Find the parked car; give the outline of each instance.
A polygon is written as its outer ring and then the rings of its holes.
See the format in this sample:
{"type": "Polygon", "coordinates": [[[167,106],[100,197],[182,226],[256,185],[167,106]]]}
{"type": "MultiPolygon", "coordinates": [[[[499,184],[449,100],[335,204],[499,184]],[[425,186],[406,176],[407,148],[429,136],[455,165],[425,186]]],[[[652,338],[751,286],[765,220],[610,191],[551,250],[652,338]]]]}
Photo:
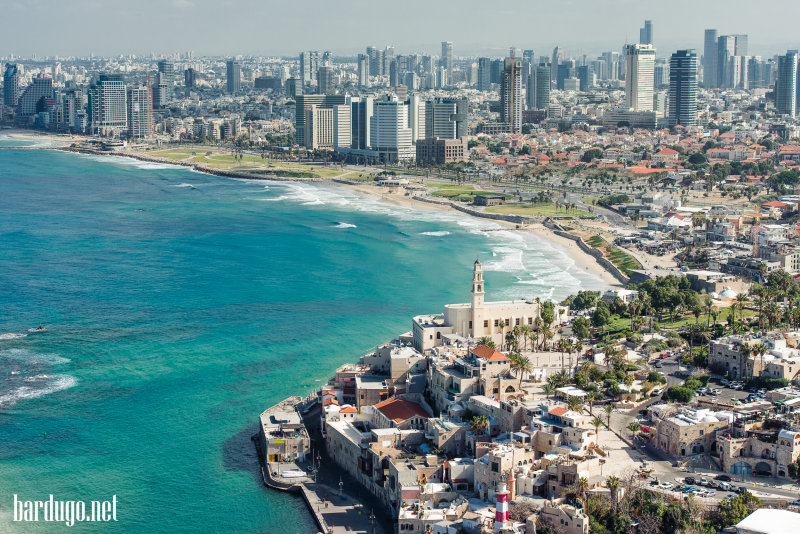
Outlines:
{"type": "Polygon", "coordinates": [[[723,474],[722,474],[715,477],[716,480],[728,482],[731,481],[731,477],[727,475],[723,474]]]}
{"type": "Polygon", "coordinates": [[[701,477],[699,481],[699,484],[704,486],[708,484],[708,480],[705,477],[701,477]]]}
{"type": "Polygon", "coordinates": [[[685,476],[684,481],[686,484],[695,484],[696,482],[695,478],[693,477],[686,477],[685,476]]]}
{"type": "Polygon", "coordinates": [[[724,491],[730,491],[731,489],[731,485],[728,483],[726,482],[722,482],[719,484],[719,488],[724,491]]]}

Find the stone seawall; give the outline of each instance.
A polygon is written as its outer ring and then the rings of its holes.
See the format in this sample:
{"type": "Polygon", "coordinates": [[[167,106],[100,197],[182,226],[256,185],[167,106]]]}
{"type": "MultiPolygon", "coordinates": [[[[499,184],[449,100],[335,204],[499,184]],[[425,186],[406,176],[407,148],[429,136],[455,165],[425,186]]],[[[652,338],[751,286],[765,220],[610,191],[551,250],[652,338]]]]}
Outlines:
{"type": "Polygon", "coordinates": [[[521,225],[537,223],[543,222],[543,218],[539,217],[529,217],[514,215],[488,213],[470,208],[467,206],[445,200],[434,199],[429,197],[417,196],[412,196],[414,200],[451,207],[457,210],[475,217],[490,219],[495,220],[500,220],[521,225]]]}
{"type": "Polygon", "coordinates": [[[564,238],[574,241],[582,250],[596,259],[598,263],[610,273],[624,286],[630,283],[630,278],[624,274],[621,270],[605,257],[599,250],[592,247],[585,243],[582,239],[563,230],[558,226],[551,222],[545,222],[544,225],[557,235],[564,238]]]}

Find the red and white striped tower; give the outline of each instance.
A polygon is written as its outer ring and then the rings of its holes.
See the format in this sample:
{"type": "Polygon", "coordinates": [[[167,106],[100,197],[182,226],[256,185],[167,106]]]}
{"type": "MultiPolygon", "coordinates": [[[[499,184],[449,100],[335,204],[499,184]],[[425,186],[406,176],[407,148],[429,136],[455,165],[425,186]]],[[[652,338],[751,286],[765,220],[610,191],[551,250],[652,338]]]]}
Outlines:
{"type": "Polygon", "coordinates": [[[498,490],[496,493],[496,512],[494,526],[494,533],[498,534],[509,529],[508,498],[509,494],[507,490],[506,484],[501,482],[498,486],[498,490]]]}

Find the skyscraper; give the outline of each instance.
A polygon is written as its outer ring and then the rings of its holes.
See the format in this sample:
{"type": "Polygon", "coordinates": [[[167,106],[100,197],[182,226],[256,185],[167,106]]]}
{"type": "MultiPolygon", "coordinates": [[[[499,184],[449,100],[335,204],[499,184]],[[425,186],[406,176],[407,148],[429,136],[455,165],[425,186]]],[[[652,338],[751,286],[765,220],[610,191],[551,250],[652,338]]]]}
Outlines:
{"type": "Polygon", "coordinates": [[[440,64],[447,72],[447,77],[448,83],[452,83],[453,75],[453,43],[448,41],[441,42],[441,55],[440,64]]]}
{"type": "Polygon", "coordinates": [[[345,96],[341,95],[298,95],[294,98],[296,103],[295,116],[296,142],[302,146],[306,146],[306,142],[305,138],[306,128],[305,129],[307,115],[312,106],[316,106],[320,108],[330,108],[335,105],[340,105],[345,103],[345,96]]]}
{"type": "Polygon", "coordinates": [[[436,98],[425,102],[425,133],[423,138],[432,138],[455,139],[467,135],[467,126],[468,104],[467,99],[455,98],[436,98]]]}
{"type": "Polygon", "coordinates": [[[717,47],[718,33],[716,29],[706,29],[704,35],[703,77],[704,79],[704,86],[708,88],[712,88],[717,86],[717,47]]]}
{"type": "Polygon", "coordinates": [[[4,78],[4,82],[3,86],[4,90],[3,95],[3,102],[5,106],[12,107],[16,107],[18,103],[20,94],[20,72],[19,74],[18,64],[8,63],[5,65],[4,78]]]}
{"type": "Polygon", "coordinates": [[[362,87],[369,87],[370,83],[370,61],[368,56],[364,54],[358,54],[358,85],[362,87]]]}
{"type": "Polygon", "coordinates": [[[669,92],[669,125],[696,126],[697,101],[697,53],[693,50],[678,50],[670,57],[669,92]]]}
{"type": "Polygon", "coordinates": [[[478,60],[478,72],[477,89],[481,91],[489,91],[491,86],[491,66],[492,62],[491,58],[485,57],[480,57],[478,60]]]}
{"type": "Polygon", "coordinates": [[[536,67],[535,86],[535,109],[540,110],[547,110],[550,102],[551,76],[551,66],[545,63],[541,63],[536,67]]]}
{"type": "Polygon", "coordinates": [[[732,35],[718,36],[717,45],[717,57],[716,61],[717,73],[716,83],[715,87],[725,87],[729,77],[728,72],[729,58],[735,56],[736,46],[736,37],[732,35]]]}
{"type": "Polygon", "coordinates": [[[32,82],[19,96],[17,108],[17,117],[18,119],[34,115],[39,111],[39,107],[42,99],[52,99],[54,95],[52,78],[40,76],[32,79],[32,82]]]}
{"type": "Polygon", "coordinates": [[[194,88],[196,84],[196,70],[190,67],[184,71],[184,83],[187,88],[194,88]]]}
{"type": "Polygon", "coordinates": [[[395,95],[387,95],[380,100],[373,101],[373,113],[370,119],[370,149],[376,151],[381,161],[389,162],[412,159],[416,156],[412,140],[412,133],[408,120],[408,108],[403,102],[399,102],[395,95]]]}
{"type": "Polygon", "coordinates": [[[127,91],[127,111],[128,135],[132,138],[138,139],[152,136],[152,103],[149,88],[145,86],[139,87],[130,87],[127,91]]]}
{"type": "Polygon", "coordinates": [[[640,34],[639,43],[653,45],[653,26],[651,20],[644,20],[644,26],[640,30],[640,34]]]}
{"type": "Polygon", "coordinates": [[[522,118],[522,90],[521,69],[522,63],[521,59],[512,56],[504,59],[504,68],[502,73],[501,86],[501,122],[508,124],[509,128],[512,133],[516,133],[521,132],[522,118]]]}
{"type": "Polygon", "coordinates": [[[559,47],[555,47],[552,54],[551,63],[551,80],[556,82],[557,69],[558,65],[562,62],[563,58],[563,50],[559,47]]]}
{"type": "Polygon", "coordinates": [[[316,82],[317,73],[320,65],[320,56],[318,51],[305,51],[300,53],[299,57],[300,69],[300,77],[304,85],[305,84],[316,82]]]}
{"type": "Polygon", "coordinates": [[[159,71],[161,81],[167,86],[167,100],[172,100],[174,88],[174,63],[169,60],[162,60],[158,62],[158,73],[159,71]]]}
{"type": "Polygon", "coordinates": [[[90,130],[91,134],[113,136],[128,132],[128,114],[126,86],[123,76],[116,74],[100,74],[97,83],[89,89],[89,114],[90,130]]]}
{"type": "Polygon", "coordinates": [[[317,90],[317,94],[334,94],[334,76],[332,66],[320,66],[318,71],[317,78],[318,85],[317,90]]]}
{"type": "Polygon", "coordinates": [[[778,114],[786,115],[793,117],[797,115],[798,97],[798,50],[790,50],[784,55],[778,57],[777,74],[775,85],[775,107],[778,114]]]}
{"type": "Polygon", "coordinates": [[[230,94],[236,94],[240,92],[241,88],[241,64],[237,61],[232,59],[227,61],[227,74],[226,78],[227,82],[227,92],[230,94]]]}
{"type": "Polygon", "coordinates": [[[635,111],[653,111],[654,72],[655,50],[651,44],[625,45],[626,73],[626,84],[625,103],[626,107],[635,111]]]}

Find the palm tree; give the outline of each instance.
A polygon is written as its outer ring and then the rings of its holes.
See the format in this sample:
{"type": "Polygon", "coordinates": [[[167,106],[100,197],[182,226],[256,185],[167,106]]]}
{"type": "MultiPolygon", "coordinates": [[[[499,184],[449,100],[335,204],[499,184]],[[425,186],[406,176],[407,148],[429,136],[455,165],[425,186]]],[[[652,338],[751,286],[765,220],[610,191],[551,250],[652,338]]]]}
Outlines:
{"type": "Polygon", "coordinates": [[[586,499],[586,492],[589,488],[589,484],[588,479],[584,477],[580,477],[577,482],[576,487],[580,493],[581,499],[585,507],[586,499]]]}
{"type": "Polygon", "coordinates": [[[591,424],[594,426],[595,430],[595,446],[599,448],[599,429],[603,424],[603,423],[602,419],[596,416],[592,419],[591,424]]]}
{"type": "Polygon", "coordinates": [[[627,427],[631,432],[634,437],[641,427],[640,423],[636,421],[632,421],[627,427]]]}
{"type": "Polygon", "coordinates": [[[574,411],[580,414],[583,412],[583,404],[580,398],[572,396],[567,398],[567,405],[570,411],[574,411]]]}
{"type": "Polygon", "coordinates": [[[548,383],[547,383],[542,387],[543,391],[545,394],[547,399],[549,400],[550,395],[554,394],[555,388],[552,384],[548,383]]]}
{"type": "Polygon", "coordinates": [[[493,349],[496,349],[496,346],[491,337],[487,336],[482,336],[484,337],[479,338],[477,342],[477,346],[487,346],[493,349]]]}
{"type": "Polygon", "coordinates": [[[761,361],[761,370],[763,373],[764,365],[764,356],[768,349],[766,345],[759,343],[753,347],[754,352],[760,357],[761,361]]]}
{"type": "Polygon", "coordinates": [[[707,315],[707,327],[711,327],[710,326],[711,313],[713,308],[713,299],[708,295],[704,295],[703,300],[703,307],[705,308],[707,315]]]}
{"type": "Polygon", "coordinates": [[[513,373],[519,376],[519,385],[518,390],[521,390],[521,383],[525,374],[530,374],[533,370],[533,365],[529,358],[516,353],[512,353],[508,356],[511,359],[510,368],[513,373]]]}
{"type": "Polygon", "coordinates": [[[487,416],[479,415],[481,416],[474,416],[471,421],[470,425],[473,432],[477,435],[482,435],[486,434],[490,426],[490,422],[487,416]]]}
{"type": "Polygon", "coordinates": [[[606,413],[607,426],[610,430],[610,422],[611,416],[614,412],[614,408],[612,404],[608,404],[604,406],[605,415],[606,413]]]}
{"type": "Polygon", "coordinates": [[[749,297],[745,294],[744,293],[741,293],[737,294],[736,299],[740,312],[740,317],[743,324],[743,315],[745,302],[749,301],[749,297]]]}
{"type": "Polygon", "coordinates": [[[543,339],[543,343],[546,347],[547,342],[553,337],[553,333],[548,325],[545,325],[542,330],[543,339]]]}
{"type": "Polygon", "coordinates": [[[561,354],[561,370],[565,369],[564,368],[564,352],[566,352],[568,341],[563,338],[559,339],[559,340],[557,345],[558,349],[561,354]]]}
{"type": "MultiPolygon", "coordinates": [[[[583,346],[581,341],[577,340],[573,347],[576,353],[576,369],[583,353],[583,346]]],[[[573,377],[574,375],[574,370],[573,372],[573,377]]]]}
{"type": "Polygon", "coordinates": [[[618,491],[621,486],[621,480],[616,476],[613,475],[608,477],[606,483],[611,495],[612,505],[615,511],[617,509],[617,503],[618,491]]]}
{"type": "Polygon", "coordinates": [[[747,360],[751,354],[752,350],[749,343],[743,343],[740,348],[740,359],[738,373],[739,377],[745,377],[745,368],[747,360]]]}
{"type": "Polygon", "coordinates": [[[593,402],[598,399],[598,395],[597,393],[593,391],[589,391],[588,393],[587,391],[586,399],[589,405],[589,414],[593,416],[592,410],[593,406],[593,402]]]}

